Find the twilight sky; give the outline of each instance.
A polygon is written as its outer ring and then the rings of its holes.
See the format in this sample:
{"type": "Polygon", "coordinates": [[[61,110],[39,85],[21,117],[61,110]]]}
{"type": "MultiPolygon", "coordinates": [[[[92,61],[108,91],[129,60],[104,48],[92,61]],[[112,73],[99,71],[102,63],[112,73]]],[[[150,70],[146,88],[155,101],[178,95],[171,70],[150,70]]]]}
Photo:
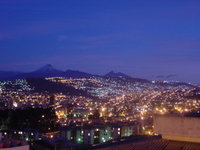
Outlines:
{"type": "Polygon", "coordinates": [[[111,70],[124,72],[134,77],[141,77],[151,79],[155,77],[173,79],[184,81],[190,81],[194,83],[200,83],[200,0],[0,0],[0,70],[31,71],[46,64],[51,64],[56,68],[64,70],[71,69],[84,71],[92,73],[103,74],[111,70]]]}

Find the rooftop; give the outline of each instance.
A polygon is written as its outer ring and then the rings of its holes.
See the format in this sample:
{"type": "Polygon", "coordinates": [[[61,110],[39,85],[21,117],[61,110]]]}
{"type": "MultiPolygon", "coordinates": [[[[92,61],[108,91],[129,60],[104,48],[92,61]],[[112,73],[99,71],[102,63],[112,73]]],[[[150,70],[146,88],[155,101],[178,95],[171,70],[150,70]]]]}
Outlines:
{"type": "Polygon", "coordinates": [[[151,139],[153,140],[136,141],[137,142],[127,143],[122,143],[118,145],[112,145],[105,147],[99,148],[95,148],[95,150],[129,150],[200,150],[200,145],[199,143],[181,142],[167,140],[159,139],[151,139]]]}

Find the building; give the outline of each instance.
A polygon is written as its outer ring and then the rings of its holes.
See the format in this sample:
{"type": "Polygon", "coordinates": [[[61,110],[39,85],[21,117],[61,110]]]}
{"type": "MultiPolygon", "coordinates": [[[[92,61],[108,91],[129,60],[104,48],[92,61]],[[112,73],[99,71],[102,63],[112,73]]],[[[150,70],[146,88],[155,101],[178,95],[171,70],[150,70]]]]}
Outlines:
{"type": "Polygon", "coordinates": [[[152,150],[200,150],[200,119],[199,117],[195,117],[191,115],[184,115],[180,116],[174,115],[154,115],[154,132],[162,136],[137,136],[129,138],[125,140],[114,141],[112,142],[93,147],[93,149],[98,150],[152,150]]]}
{"type": "Polygon", "coordinates": [[[200,143],[200,119],[199,117],[187,116],[168,115],[167,115],[154,115],[154,132],[163,136],[161,137],[164,139],[176,141],[180,141],[191,142],[200,143]]]}
{"type": "Polygon", "coordinates": [[[62,138],[64,138],[67,140],[72,141],[77,144],[81,144],[90,145],[102,143],[115,139],[123,137],[127,137],[132,135],[137,134],[136,131],[137,125],[133,123],[128,123],[130,124],[124,123],[120,123],[122,124],[114,124],[98,125],[94,125],[80,126],[66,127],[62,129],[60,133],[62,138]]]}
{"type": "Polygon", "coordinates": [[[29,150],[29,146],[28,143],[25,142],[20,140],[7,139],[3,137],[5,136],[2,135],[2,133],[0,133],[0,149],[5,150],[29,150]]]}
{"type": "Polygon", "coordinates": [[[33,149],[36,150],[71,150],[75,149],[76,145],[71,142],[61,138],[44,138],[41,140],[35,141],[32,146],[33,149]]]}
{"type": "Polygon", "coordinates": [[[10,139],[14,139],[27,141],[31,141],[40,140],[41,138],[40,132],[37,130],[28,129],[26,130],[6,130],[0,131],[0,132],[5,138],[10,139]]]}

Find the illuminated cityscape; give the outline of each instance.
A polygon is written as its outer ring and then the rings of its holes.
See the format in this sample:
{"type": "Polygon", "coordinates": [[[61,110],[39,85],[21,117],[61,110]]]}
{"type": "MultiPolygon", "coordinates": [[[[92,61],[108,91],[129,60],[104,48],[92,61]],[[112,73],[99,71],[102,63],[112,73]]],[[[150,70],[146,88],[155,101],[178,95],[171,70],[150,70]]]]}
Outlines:
{"type": "MultiPolygon", "coordinates": [[[[153,131],[153,114],[184,114],[195,111],[199,113],[200,107],[199,99],[200,93],[200,88],[191,84],[179,82],[159,81],[153,81],[124,77],[99,77],[81,78],[49,77],[44,79],[36,79],[32,80],[21,79],[10,81],[0,81],[0,87],[1,91],[0,96],[2,110],[11,109],[35,109],[39,108],[46,109],[52,107],[56,114],[55,123],[61,127],[53,130],[48,127],[47,132],[39,132],[34,129],[33,132],[25,131],[13,130],[13,133],[9,131],[2,132],[4,135],[9,133],[11,135],[16,134],[23,139],[28,141],[33,140],[38,140],[44,137],[52,138],[59,136],[67,140],[81,145],[83,144],[88,145],[102,143],[115,139],[137,135],[156,135],[153,131]],[[61,92],[54,90],[49,90],[57,84],[62,85],[66,88],[70,87],[75,89],[75,91],[61,92]],[[33,82],[37,82],[39,81],[48,84],[49,89],[39,91],[37,86],[33,86],[33,82]],[[20,136],[24,134],[27,136],[20,136]]],[[[43,120],[48,119],[48,117],[44,114],[39,117],[43,120]]]]}

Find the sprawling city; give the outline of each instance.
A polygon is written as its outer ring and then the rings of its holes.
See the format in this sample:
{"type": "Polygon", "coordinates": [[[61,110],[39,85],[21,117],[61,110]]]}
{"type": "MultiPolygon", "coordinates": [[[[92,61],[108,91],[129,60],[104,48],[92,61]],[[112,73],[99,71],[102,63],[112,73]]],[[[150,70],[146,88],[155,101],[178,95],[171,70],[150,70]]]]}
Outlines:
{"type": "MultiPolygon", "coordinates": [[[[78,147],[81,146],[91,147],[99,144],[131,137],[132,138],[136,135],[146,135],[150,136],[157,135],[153,131],[153,114],[172,114],[183,115],[192,112],[196,112],[200,114],[200,87],[192,84],[182,82],[162,81],[148,80],[130,77],[122,73],[117,73],[112,71],[102,76],[88,74],[83,72],[71,71],[71,75],[69,71],[64,74],[71,77],[59,77],[32,78],[0,81],[1,118],[2,118],[0,126],[4,137],[17,137],[33,144],[34,142],[43,138],[52,139],[58,137],[71,142],[78,147]],[[81,77],[76,77],[78,75],[81,77]]],[[[39,77],[40,74],[49,74],[55,71],[52,65],[48,64],[35,71],[39,77]]]]}
{"type": "Polygon", "coordinates": [[[150,0],[83,0],[75,0],[71,1],[65,0],[56,1],[52,0],[28,0],[0,0],[0,112],[0,149],[5,150],[200,150],[200,56],[200,34],[199,30],[200,24],[199,16],[200,12],[198,0],[168,1],[150,0]]]}

